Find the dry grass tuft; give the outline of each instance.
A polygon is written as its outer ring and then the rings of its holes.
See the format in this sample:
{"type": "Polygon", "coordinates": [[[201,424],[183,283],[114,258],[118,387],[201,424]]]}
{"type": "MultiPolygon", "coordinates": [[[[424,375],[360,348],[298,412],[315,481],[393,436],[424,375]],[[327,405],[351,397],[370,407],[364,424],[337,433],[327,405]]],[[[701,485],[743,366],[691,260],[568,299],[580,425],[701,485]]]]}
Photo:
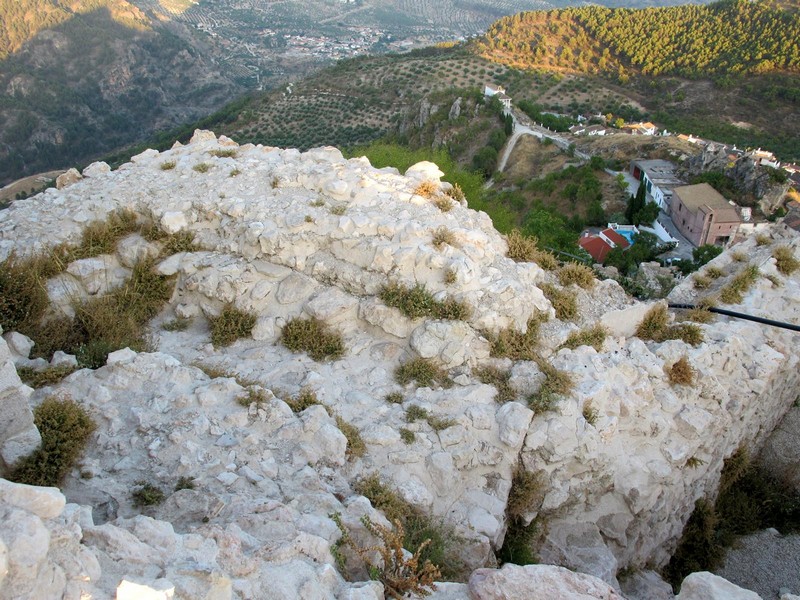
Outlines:
{"type": "Polygon", "coordinates": [[[395,380],[401,385],[405,385],[414,381],[417,386],[426,387],[431,387],[435,384],[445,388],[452,387],[452,381],[444,370],[432,360],[418,357],[411,360],[399,366],[395,371],[395,380]]]}
{"type": "Polygon", "coordinates": [[[233,158],[237,156],[237,150],[232,148],[227,149],[216,149],[210,152],[210,154],[218,158],[233,158]]]}
{"type": "Polygon", "coordinates": [[[437,228],[432,237],[432,245],[440,251],[444,245],[448,245],[452,247],[457,247],[456,237],[452,231],[443,226],[437,228]]]}
{"type": "Polygon", "coordinates": [[[453,208],[455,204],[453,200],[448,196],[441,196],[433,199],[433,204],[442,212],[449,212],[453,208]]]}
{"type": "Polygon", "coordinates": [[[281,336],[281,343],[293,352],[306,352],[313,360],[320,361],[328,359],[338,360],[344,353],[345,349],[341,334],[333,331],[322,321],[316,318],[305,319],[295,318],[288,322],[283,329],[281,336]]]}
{"type": "Polygon", "coordinates": [[[667,308],[664,304],[658,304],[649,310],[636,330],[636,336],[643,340],[651,340],[657,342],[662,342],[672,339],[679,339],[691,345],[699,345],[703,340],[702,330],[696,325],[688,323],[673,325],[668,324],[669,320],[667,308]]]}
{"type": "Polygon", "coordinates": [[[439,193],[440,187],[439,183],[431,180],[427,180],[422,182],[414,189],[413,194],[421,196],[428,199],[431,199],[439,193]]]}
{"type": "Polygon", "coordinates": [[[527,401],[530,408],[536,413],[546,412],[554,409],[559,397],[565,396],[572,392],[574,388],[574,381],[569,373],[557,369],[542,359],[537,359],[536,362],[545,378],[538,391],[528,397],[527,401]]]}
{"type": "Polygon", "coordinates": [[[198,163],[192,167],[194,171],[201,173],[205,173],[209,171],[211,167],[211,165],[207,163],[198,163]]]}
{"type": "Polygon", "coordinates": [[[730,304],[738,304],[742,302],[744,298],[744,294],[747,293],[758,279],[760,273],[758,268],[754,265],[748,265],[729,283],[721,290],[719,298],[723,303],[730,304]]]}
{"type": "Polygon", "coordinates": [[[477,370],[475,374],[482,383],[495,386],[497,393],[495,397],[495,401],[503,403],[515,400],[517,396],[517,392],[510,383],[511,374],[511,370],[503,370],[493,366],[486,366],[477,370]]]}
{"type": "Polygon", "coordinates": [[[175,168],[176,166],[176,161],[172,160],[173,161],[166,161],[162,163],[161,162],[160,169],[163,171],[171,170],[175,168]]]}
{"type": "Polygon", "coordinates": [[[772,256],[776,261],[776,267],[781,274],[788,276],[795,272],[800,266],[800,260],[795,258],[793,249],[788,246],[779,246],[773,250],[772,256]]]}
{"type": "Polygon", "coordinates": [[[572,320],[578,316],[577,296],[575,291],[560,289],[551,284],[541,284],[540,288],[545,296],[552,304],[556,314],[556,318],[563,320],[572,320]]]}
{"type": "Polygon", "coordinates": [[[758,234],[755,239],[758,246],[761,246],[770,245],[772,240],[770,236],[765,234],[758,234]]]}
{"type": "Polygon", "coordinates": [[[387,306],[398,308],[403,314],[412,319],[427,316],[439,319],[458,320],[467,320],[472,312],[465,303],[449,298],[443,301],[436,300],[432,294],[422,285],[418,284],[411,288],[407,288],[399,284],[391,283],[381,289],[380,298],[387,306]]]}
{"type": "Polygon", "coordinates": [[[577,331],[571,333],[561,347],[573,349],[583,345],[592,346],[596,351],[600,352],[607,336],[608,332],[602,325],[596,324],[596,325],[577,331]]]}
{"type": "Polygon", "coordinates": [[[494,357],[507,358],[514,360],[536,360],[538,356],[536,351],[539,340],[539,332],[541,324],[547,321],[547,314],[539,313],[528,320],[525,334],[510,328],[503,330],[496,336],[487,333],[483,334],[491,343],[490,355],[494,357]]]}
{"type": "Polygon", "coordinates": [[[58,383],[66,377],[76,371],[79,367],[69,366],[55,366],[40,370],[38,370],[28,367],[17,367],[17,371],[18,375],[23,382],[33,388],[36,389],[58,383]]]}
{"type": "Polygon", "coordinates": [[[587,422],[591,425],[595,425],[599,416],[597,409],[594,406],[590,399],[589,401],[585,402],[582,409],[582,415],[587,422]]]}
{"type": "Polygon", "coordinates": [[[695,289],[707,289],[711,284],[711,279],[704,275],[697,273],[692,276],[693,285],[695,289]]]}
{"type": "Polygon", "coordinates": [[[506,255],[509,258],[517,262],[534,262],[544,269],[551,271],[557,269],[559,264],[555,256],[549,252],[539,249],[537,245],[538,241],[536,238],[526,237],[518,230],[514,228],[506,237],[508,248],[506,255]]]}
{"type": "Polygon", "coordinates": [[[366,452],[366,445],[357,428],[353,425],[345,420],[340,416],[336,415],[335,419],[338,427],[347,440],[346,456],[349,461],[363,456],[366,452]]]}
{"type": "Polygon", "coordinates": [[[222,311],[219,316],[210,319],[211,327],[211,341],[215,347],[222,347],[230,345],[239,339],[249,337],[256,322],[256,317],[239,309],[232,305],[227,305],[222,311]]]}
{"type": "Polygon", "coordinates": [[[714,266],[710,266],[705,269],[704,274],[708,277],[712,279],[717,279],[723,276],[725,274],[721,268],[714,266]]]}
{"type": "Polygon", "coordinates": [[[667,369],[668,378],[671,384],[680,385],[686,385],[690,386],[694,384],[696,372],[690,364],[687,356],[684,355],[669,367],[667,369]]]}
{"type": "Polygon", "coordinates": [[[450,188],[445,192],[447,196],[458,202],[465,200],[465,195],[460,185],[456,183],[450,188]]]}
{"type": "Polygon", "coordinates": [[[594,270],[586,265],[575,263],[567,263],[557,273],[559,281],[562,286],[566,286],[571,284],[575,284],[584,289],[590,290],[595,286],[596,280],[594,270]]]}
{"type": "Polygon", "coordinates": [[[294,413],[299,413],[312,406],[323,404],[318,399],[314,391],[308,388],[303,388],[297,396],[284,398],[283,399],[289,406],[294,413]]]}

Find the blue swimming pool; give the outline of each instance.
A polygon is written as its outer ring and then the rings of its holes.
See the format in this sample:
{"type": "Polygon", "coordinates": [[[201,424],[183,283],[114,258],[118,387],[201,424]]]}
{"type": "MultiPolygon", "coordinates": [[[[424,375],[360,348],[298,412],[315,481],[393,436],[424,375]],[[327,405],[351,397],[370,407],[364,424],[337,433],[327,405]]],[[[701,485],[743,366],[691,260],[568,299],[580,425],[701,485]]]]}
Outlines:
{"type": "Polygon", "coordinates": [[[621,230],[617,230],[616,233],[626,238],[631,245],[634,243],[634,232],[630,231],[621,230]]]}

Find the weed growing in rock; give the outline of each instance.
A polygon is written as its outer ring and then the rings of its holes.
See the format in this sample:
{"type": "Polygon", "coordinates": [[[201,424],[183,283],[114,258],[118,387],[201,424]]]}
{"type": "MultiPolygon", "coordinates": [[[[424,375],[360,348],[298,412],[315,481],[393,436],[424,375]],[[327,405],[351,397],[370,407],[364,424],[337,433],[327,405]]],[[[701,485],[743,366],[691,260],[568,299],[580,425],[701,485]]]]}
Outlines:
{"type": "Polygon", "coordinates": [[[440,251],[444,245],[448,245],[454,247],[456,246],[456,238],[452,231],[443,226],[436,229],[432,237],[432,245],[440,251]]]}
{"type": "Polygon", "coordinates": [[[407,445],[411,445],[415,440],[415,433],[407,428],[400,428],[399,433],[402,441],[407,445]]]}
{"type": "Polygon", "coordinates": [[[61,398],[49,397],[34,409],[34,422],[40,433],[42,441],[39,448],[16,463],[8,476],[9,480],[30,485],[45,486],[58,486],[66,475],[74,465],[96,427],[94,422],[87,412],[78,404],[68,397],[61,398]]]}
{"type": "Polygon", "coordinates": [[[439,191],[439,184],[436,182],[431,180],[427,180],[422,182],[414,189],[413,193],[422,197],[430,199],[434,197],[439,191]]]}
{"type": "Polygon", "coordinates": [[[180,253],[189,252],[196,252],[201,248],[195,241],[195,237],[194,233],[187,231],[181,231],[168,236],[164,239],[162,247],[161,255],[165,257],[180,253]]]}
{"type": "Polygon", "coordinates": [[[512,563],[521,565],[532,564],[536,562],[536,558],[532,550],[532,542],[537,529],[535,521],[526,525],[526,515],[540,507],[546,491],[541,478],[537,474],[527,471],[520,463],[514,472],[506,507],[506,516],[508,527],[503,546],[497,553],[498,560],[502,563],[512,563]]]}
{"type": "Polygon", "coordinates": [[[340,334],[331,330],[324,322],[316,318],[303,319],[295,318],[286,323],[282,331],[280,340],[286,348],[294,352],[306,352],[313,360],[320,361],[328,359],[336,360],[344,354],[344,343],[340,334]]]}
{"type": "Polygon", "coordinates": [[[443,280],[446,285],[451,285],[457,282],[457,273],[455,269],[449,267],[444,270],[444,276],[443,280]]]}
{"type": "Polygon", "coordinates": [[[686,525],[677,548],[669,563],[664,569],[663,576],[673,585],[673,589],[677,592],[681,582],[686,575],[693,572],[713,569],[720,562],[722,552],[715,538],[715,531],[718,521],[712,505],[704,499],[699,499],[695,504],[695,508],[686,525]]]}
{"type": "Polygon", "coordinates": [[[686,468],[698,468],[706,462],[695,456],[693,456],[688,458],[684,466],[686,468]]]}
{"type": "Polygon", "coordinates": [[[599,416],[598,412],[591,401],[588,401],[584,403],[582,410],[582,415],[588,424],[595,425],[599,416]]]}
{"type": "Polygon", "coordinates": [[[429,414],[426,420],[431,427],[434,431],[438,432],[453,426],[457,424],[456,420],[448,418],[434,416],[429,414]]]}
{"type": "Polygon", "coordinates": [[[427,420],[429,414],[427,410],[417,405],[410,405],[406,410],[406,422],[411,423],[421,419],[427,420]]]}
{"type": "Polygon", "coordinates": [[[192,167],[194,171],[198,172],[199,173],[206,173],[210,170],[211,166],[210,164],[206,163],[198,163],[192,167]]]}
{"type": "Polygon", "coordinates": [[[94,257],[113,253],[119,240],[128,235],[139,230],[135,213],[127,210],[119,210],[109,214],[106,220],[92,222],[83,231],[80,243],[76,247],[69,249],[62,247],[54,251],[63,253],[64,265],[75,260],[94,257]]]}
{"type": "Polygon", "coordinates": [[[773,250],[772,256],[776,261],[776,267],[781,274],[786,275],[790,275],[800,268],[800,260],[795,258],[793,249],[788,246],[779,246],[773,250]]]}
{"type": "Polygon", "coordinates": [[[607,336],[608,332],[602,325],[597,324],[588,328],[573,332],[569,335],[561,347],[573,349],[583,345],[592,346],[596,351],[600,352],[607,336]]]}
{"type": "Polygon", "coordinates": [[[508,248],[506,255],[509,258],[517,262],[535,262],[541,267],[546,270],[554,270],[558,268],[558,261],[554,255],[549,252],[538,249],[538,239],[523,236],[519,230],[513,229],[506,237],[508,248]]]}
{"type": "Polygon", "coordinates": [[[537,313],[528,320],[525,333],[521,333],[511,328],[503,329],[496,337],[488,333],[483,334],[491,343],[491,356],[515,360],[536,360],[537,355],[536,350],[538,344],[539,332],[541,324],[547,321],[547,315],[543,313],[537,313]]]}
{"type": "Polygon", "coordinates": [[[181,331],[185,331],[191,325],[192,319],[187,318],[178,317],[172,320],[164,322],[161,327],[162,330],[172,332],[181,331]]]}
{"type": "Polygon", "coordinates": [[[571,284],[575,284],[587,290],[591,290],[597,281],[593,269],[585,265],[576,263],[568,263],[558,270],[557,275],[559,282],[563,287],[571,284]]]}
{"type": "Polygon", "coordinates": [[[151,483],[141,480],[134,483],[137,487],[131,494],[132,503],[134,507],[141,507],[157,505],[164,501],[165,497],[163,490],[151,483]]]}
{"type": "Polygon", "coordinates": [[[690,386],[694,384],[696,372],[689,362],[688,357],[684,355],[682,356],[667,369],[668,378],[671,384],[678,385],[686,385],[690,386]]]}
{"type": "Polygon", "coordinates": [[[434,199],[433,203],[440,211],[445,212],[449,212],[453,208],[454,204],[453,200],[447,196],[441,196],[434,199]]]}
{"type": "Polygon", "coordinates": [[[28,367],[17,367],[17,372],[21,380],[27,385],[35,389],[58,383],[66,377],[76,371],[79,367],[69,366],[56,366],[38,370],[28,367]]]}
{"type": "Polygon", "coordinates": [[[443,301],[436,300],[432,294],[422,285],[418,284],[411,288],[407,288],[399,284],[391,283],[383,287],[380,293],[381,300],[388,306],[398,308],[403,314],[412,319],[427,316],[439,319],[460,320],[465,320],[469,318],[471,311],[465,303],[449,298],[443,301]]]}
{"type": "Polygon", "coordinates": [[[667,307],[663,304],[657,304],[646,313],[642,321],[637,328],[636,336],[643,340],[652,340],[656,342],[661,342],[672,339],[680,339],[691,345],[699,345],[703,340],[703,334],[699,327],[693,324],[685,323],[674,325],[669,325],[667,307]]]}
{"type": "Polygon", "coordinates": [[[195,482],[195,478],[190,476],[180,476],[174,488],[174,491],[187,490],[192,490],[196,488],[195,482]]]}
{"type": "Polygon", "coordinates": [[[160,169],[163,171],[171,170],[175,168],[177,163],[173,160],[170,161],[166,161],[162,163],[161,162],[160,169]]]}
{"type": "Polygon", "coordinates": [[[510,370],[503,370],[493,366],[486,366],[477,370],[475,374],[482,383],[495,386],[497,393],[495,397],[495,401],[503,403],[515,400],[517,395],[516,391],[510,383],[511,375],[510,370]]]}
{"type": "Polygon", "coordinates": [[[577,297],[574,291],[561,289],[551,284],[541,284],[540,288],[545,296],[551,303],[555,309],[556,317],[561,320],[570,320],[575,318],[578,314],[577,297]]]}
{"type": "Polygon", "coordinates": [[[210,152],[210,154],[216,157],[221,158],[233,158],[237,156],[237,150],[232,148],[227,149],[216,149],[210,152]]]}
{"type": "Polygon", "coordinates": [[[335,205],[330,208],[330,213],[336,216],[341,216],[345,214],[347,206],[343,205],[335,205]]]}
{"type": "Polygon", "coordinates": [[[219,316],[210,318],[211,332],[211,341],[215,347],[220,347],[229,346],[237,340],[242,338],[249,337],[256,322],[255,316],[238,309],[232,305],[226,305],[223,309],[219,316]]]}
{"type": "Polygon", "coordinates": [[[312,216],[310,215],[305,215],[304,220],[307,223],[314,223],[314,220],[312,216]]]}
{"type": "Polygon", "coordinates": [[[772,244],[771,243],[771,237],[767,235],[763,234],[758,234],[756,237],[756,242],[758,246],[763,246],[772,244]]]}
{"type": "Polygon", "coordinates": [[[233,178],[241,174],[241,170],[237,168],[233,168],[229,173],[229,177],[233,178]]]}
{"type": "Polygon", "coordinates": [[[385,398],[386,401],[393,404],[402,404],[404,401],[404,395],[400,392],[391,392],[386,395],[385,398]]]}
{"type": "Polygon", "coordinates": [[[414,381],[417,386],[426,387],[431,387],[435,384],[445,388],[449,388],[453,384],[446,372],[434,362],[430,359],[426,359],[418,357],[411,360],[399,366],[395,371],[395,380],[401,385],[405,385],[414,381]]]}
{"type": "Polygon", "coordinates": [[[706,289],[710,286],[711,282],[711,278],[701,274],[697,273],[692,276],[692,281],[695,289],[706,289]]]}
{"type": "Polygon", "coordinates": [[[716,266],[708,266],[704,272],[706,276],[712,279],[718,279],[724,275],[724,271],[716,266]]]}
{"type": "Polygon", "coordinates": [[[724,287],[720,292],[720,299],[723,303],[730,304],[738,304],[742,302],[745,294],[749,291],[757,280],[760,273],[758,268],[754,265],[749,265],[736,275],[733,280],[724,287]]]}
{"type": "Polygon", "coordinates": [[[462,189],[458,183],[454,183],[451,188],[447,189],[445,194],[457,202],[460,202],[465,199],[465,195],[462,189]]]}
{"type": "Polygon", "coordinates": [[[537,392],[529,396],[527,400],[529,407],[536,413],[546,412],[554,409],[559,398],[568,395],[574,387],[574,383],[569,373],[557,369],[539,357],[535,360],[545,378],[537,392]]]}
{"type": "Polygon", "coordinates": [[[748,256],[745,252],[741,251],[736,251],[732,253],[731,252],[731,257],[734,261],[739,262],[747,262],[748,258],[748,256]]]}
{"type": "Polygon", "coordinates": [[[294,413],[299,413],[311,406],[318,405],[322,405],[313,391],[307,388],[303,388],[297,396],[293,398],[284,398],[284,400],[289,406],[294,413]]]}
{"type": "Polygon", "coordinates": [[[776,288],[781,287],[783,285],[779,277],[776,276],[772,274],[768,274],[770,275],[765,275],[765,278],[771,282],[776,288]]]}
{"type": "Polygon", "coordinates": [[[363,456],[366,451],[366,445],[358,430],[355,426],[348,422],[338,415],[335,418],[337,426],[345,436],[347,440],[346,457],[350,460],[363,456]]]}

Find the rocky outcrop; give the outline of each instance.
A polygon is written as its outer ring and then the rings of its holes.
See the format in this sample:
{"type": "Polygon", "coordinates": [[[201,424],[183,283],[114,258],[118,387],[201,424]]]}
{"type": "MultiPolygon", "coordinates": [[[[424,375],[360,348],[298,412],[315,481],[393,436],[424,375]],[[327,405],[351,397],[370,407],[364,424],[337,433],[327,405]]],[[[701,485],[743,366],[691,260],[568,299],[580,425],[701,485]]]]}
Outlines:
{"type": "Polygon", "coordinates": [[[33,390],[22,383],[17,374],[13,358],[15,354],[24,352],[26,359],[31,347],[27,338],[10,331],[0,338],[0,415],[0,475],[20,458],[29,454],[39,446],[41,438],[33,420],[33,415],[28,400],[33,390]]]}
{"type": "MultiPolygon", "coordinates": [[[[176,277],[175,293],[150,329],[154,353],[115,352],[101,369],[77,371],[56,386],[33,393],[32,406],[55,391],[81,401],[99,424],[79,469],[68,477],[63,491],[69,501],[92,508],[83,536],[105,552],[98,589],[112,590],[125,580],[124,595],[142,585],[187,598],[205,585],[247,599],[266,586],[292,597],[320,588],[320,597],[368,597],[381,591],[345,585],[332,565],[339,530],[330,515],[357,529],[361,516],[385,523],[365,498],[353,492],[355,481],[374,473],[415,506],[455,526],[461,538],[462,559],[473,569],[491,562],[506,533],[505,513],[514,470],[521,466],[537,476],[540,487],[525,516],[543,523],[539,557],[605,580],[577,579],[617,592],[619,568],[665,564],[698,497],[714,495],[724,459],[742,445],[758,446],[793,403],[798,391],[798,362],[791,333],[730,320],[701,326],[706,341],[695,348],[680,341],[645,342],[632,335],[647,306],[632,301],[612,280],[599,283],[590,291],[574,289],[580,306],[574,322],[559,321],[539,286],[558,280],[532,263],[515,263],[505,257],[506,244],[486,216],[456,202],[444,213],[434,200],[448,189],[435,165],[421,162],[402,176],[392,169],[373,169],[365,159],[346,160],[332,147],[304,152],[237,144],[199,131],[190,144],[161,153],[148,149],[115,172],[94,164],[83,180],[17,203],[0,215],[0,257],[77,241],[86,225],[122,208],[159,224],[167,232],[191,232],[202,249],[158,259],[158,272],[176,277]],[[573,378],[576,386],[550,411],[532,410],[522,402],[497,403],[497,389],[480,382],[475,370],[488,364],[509,370],[520,400],[538,391],[544,376],[537,363],[489,357],[489,337],[507,327],[521,332],[538,312],[552,316],[542,327],[540,356],[573,378]],[[289,319],[314,316],[342,335],[346,351],[342,359],[320,363],[275,344],[289,319]],[[465,320],[410,318],[379,300],[380,289],[389,282],[425,286],[438,300],[459,300],[470,307],[465,320]],[[220,349],[209,344],[208,321],[229,303],[257,317],[251,338],[220,349]],[[399,385],[392,376],[399,364],[414,356],[429,357],[448,368],[454,387],[399,385]],[[568,334],[600,321],[612,332],[600,348],[561,348],[568,334]],[[166,502],[142,512],[129,495],[141,479],[165,490],[166,502]],[[700,375],[694,386],[671,386],[664,370],[684,354],[700,375]],[[346,438],[335,415],[357,428],[367,447],[363,457],[348,457],[346,438]],[[143,532],[154,530],[188,567],[187,584],[167,552],[155,553],[143,532]],[[293,413],[286,399],[308,389],[324,404],[293,413]],[[164,331],[160,325],[176,316],[192,319],[186,331],[164,331]],[[179,477],[194,478],[194,488],[173,491],[179,477]],[[444,227],[452,243],[433,244],[433,235],[444,227]],[[415,420],[407,415],[410,408],[425,409],[429,418],[415,420]],[[277,575],[277,563],[294,565],[285,575],[277,575]],[[386,402],[386,394],[398,392],[402,402],[386,402]],[[216,546],[199,558],[193,551],[216,546]]],[[[161,246],[134,234],[122,240],[114,254],[77,261],[47,285],[52,302],[68,311],[70,299],[103,294],[124,280],[137,259],[158,256],[161,246]]],[[[744,245],[748,259],[772,279],[760,278],[739,308],[788,320],[800,319],[799,279],[777,273],[770,246],[744,245]]],[[[725,253],[714,262],[725,272],[718,285],[733,278],[740,265],[725,253]]],[[[691,300],[696,292],[688,281],[672,292],[675,300],[691,300]]],[[[793,233],[776,234],[775,244],[799,244],[793,233]]],[[[465,589],[442,586],[442,600],[465,589]]],[[[486,591],[499,575],[483,573],[486,591]]],[[[509,567],[502,577],[523,578],[509,567]]]]}

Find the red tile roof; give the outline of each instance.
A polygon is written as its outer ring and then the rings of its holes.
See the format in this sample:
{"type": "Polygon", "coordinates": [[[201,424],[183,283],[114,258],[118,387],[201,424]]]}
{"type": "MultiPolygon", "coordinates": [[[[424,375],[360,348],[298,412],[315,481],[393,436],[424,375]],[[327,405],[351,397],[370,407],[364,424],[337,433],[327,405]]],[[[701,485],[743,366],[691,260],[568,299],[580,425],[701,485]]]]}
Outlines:
{"type": "Polygon", "coordinates": [[[579,240],[579,245],[590,254],[597,263],[603,263],[606,257],[612,248],[601,238],[596,236],[587,236],[589,237],[584,237],[579,240]]]}
{"type": "Polygon", "coordinates": [[[610,228],[604,229],[602,233],[617,245],[621,247],[623,250],[629,247],[631,245],[626,238],[610,228]]]}

